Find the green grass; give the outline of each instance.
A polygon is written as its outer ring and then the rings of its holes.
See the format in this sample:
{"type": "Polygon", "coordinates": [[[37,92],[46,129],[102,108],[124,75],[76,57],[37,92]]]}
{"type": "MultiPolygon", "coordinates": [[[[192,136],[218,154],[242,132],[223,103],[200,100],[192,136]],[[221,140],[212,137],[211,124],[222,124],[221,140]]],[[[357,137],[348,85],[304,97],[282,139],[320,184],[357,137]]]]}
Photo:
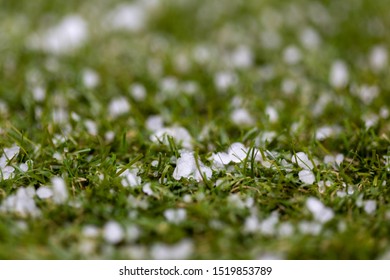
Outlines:
{"type": "Polygon", "coordinates": [[[11,178],[0,180],[0,209],[22,187],[51,187],[52,177],[63,177],[70,197],[64,204],[57,204],[51,199],[32,197],[41,215],[34,217],[9,210],[0,212],[0,259],[119,259],[155,257],[158,245],[177,246],[187,241],[192,247],[184,257],[194,259],[244,259],[263,258],[310,259],[388,259],[390,250],[389,162],[390,150],[390,125],[388,113],[390,96],[389,63],[377,71],[370,65],[370,54],[377,45],[390,51],[390,23],[386,0],[341,2],[336,0],[322,1],[228,1],[168,1],[146,10],[149,16],[139,31],[110,30],[104,18],[121,2],[111,1],[0,1],[0,152],[15,145],[20,147],[19,154],[6,163],[15,169],[11,178]],[[146,122],[151,115],[160,115],[166,127],[179,126],[189,130],[198,170],[201,162],[213,169],[212,177],[198,181],[190,178],[174,179],[173,175],[183,144],[170,137],[166,143],[152,140],[146,122]],[[81,16],[87,22],[88,38],[70,53],[56,54],[30,47],[33,34],[42,34],[69,14],[81,16]],[[213,167],[210,159],[213,153],[224,152],[235,142],[243,143],[251,151],[245,159],[220,169],[213,167]],[[305,185],[297,174],[303,169],[290,161],[297,152],[305,152],[314,165],[315,182],[305,185]],[[136,232],[113,244],[105,240],[103,230],[108,221],[117,221],[123,229],[129,228],[136,232]],[[330,69],[337,59],[348,65],[348,84],[337,89],[329,82],[330,69]],[[335,215],[325,223],[316,222],[306,203],[309,197],[316,197],[335,215]],[[251,51],[250,66],[234,67],[226,61],[240,45],[251,51]],[[118,117],[110,116],[109,102],[124,97],[132,108],[118,117]],[[304,28],[311,28],[320,39],[319,45],[307,50],[299,38],[304,28]],[[215,86],[216,76],[224,71],[236,76],[236,82],[224,91],[215,86]],[[230,115],[237,108],[245,108],[251,117],[248,125],[234,124],[230,115]],[[297,47],[302,58],[295,64],[288,64],[283,57],[287,46],[297,47]],[[127,188],[121,175],[136,168],[141,183],[127,188]],[[82,80],[85,69],[93,70],[99,77],[98,85],[89,89],[82,80]],[[167,209],[185,209],[186,217],[177,223],[170,221],[164,214],[167,209]],[[130,85],[142,84],[146,91],[146,98],[140,101],[129,92],[130,85]],[[329,125],[337,132],[323,140],[316,138],[316,130],[329,125]],[[370,101],[358,93],[365,86],[376,87],[378,94],[370,101]],[[324,156],[343,154],[345,158],[339,166],[324,163],[324,156]],[[281,41],[269,48],[263,36],[268,30],[281,41]],[[99,232],[94,238],[82,233],[86,226],[95,226],[99,232]],[[33,90],[42,87],[47,94],[43,100],[34,99],[33,90]],[[264,162],[255,161],[255,147],[268,159],[264,162]],[[271,106],[279,113],[274,122],[266,112],[271,106]],[[304,224],[320,228],[316,233],[304,233],[304,224]],[[59,112],[65,116],[64,122],[56,122],[52,117],[59,112]],[[97,134],[88,131],[88,120],[96,124],[97,134]],[[185,93],[189,81],[195,85],[194,93],[185,93]],[[251,216],[259,228],[248,231],[251,216]],[[209,54],[203,60],[195,55],[205,49],[209,54]],[[364,207],[374,201],[377,208],[371,212],[364,207]],[[318,184],[330,180],[328,187],[320,191],[318,184]],[[148,182],[153,193],[149,195],[142,190],[148,182]],[[275,133],[272,139],[260,141],[269,132],[275,133]],[[289,94],[282,85],[294,84],[289,94]],[[29,166],[27,171],[19,170],[22,162],[29,166]],[[114,136],[111,140],[105,136],[108,131],[114,136]],[[272,225],[272,215],[277,215],[277,221],[272,225]]]}

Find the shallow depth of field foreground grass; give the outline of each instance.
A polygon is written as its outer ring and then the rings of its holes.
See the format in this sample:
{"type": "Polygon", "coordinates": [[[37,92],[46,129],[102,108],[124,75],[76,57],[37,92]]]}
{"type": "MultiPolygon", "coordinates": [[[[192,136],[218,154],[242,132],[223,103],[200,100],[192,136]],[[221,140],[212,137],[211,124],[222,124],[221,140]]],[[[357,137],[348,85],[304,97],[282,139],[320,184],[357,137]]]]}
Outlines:
{"type": "Polygon", "coordinates": [[[0,0],[0,259],[336,259],[390,259],[390,79],[389,72],[390,20],[387,0],[323,1],[217,1],[92,1],[0,0]]]}

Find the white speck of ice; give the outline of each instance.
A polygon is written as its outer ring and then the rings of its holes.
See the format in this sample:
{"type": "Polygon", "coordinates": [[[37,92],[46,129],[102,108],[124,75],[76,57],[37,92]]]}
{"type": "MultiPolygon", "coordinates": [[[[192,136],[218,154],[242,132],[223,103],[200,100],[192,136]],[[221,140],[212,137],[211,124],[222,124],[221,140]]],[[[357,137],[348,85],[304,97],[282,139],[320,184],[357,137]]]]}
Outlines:
{"type": "Polygon", "coordinates": [[[157,130],[150,136],[150,139],[154,142],[160,142],[160,141],[167,145],[169,144],[167,137],[169,136],[173,138],[177,144],[181,144],[185,149],[191,150],[192,148],[192,138],[188,131],[184,128],[179,126],[174,126],[170,127],[164,127],[157,130]]]}
{"type": "Polygon", "coordinates": [[[19,166],[19,167],[22,172],[27,172],[29,168],[28,164],[24,163],[21,163],[19,166]]]}
{"type": "Polygon", "coordinates": [[[309,159],[307,155],[303,152],[299,152],[294,155],[293,155],[291,160],[292,162],[297,164],[300,167],[307,170],[310,170],[314,168],[313,164],[309,159]]]}
{"type": "Polygon", "coordinates": [[[233,123],[239,126],[250,126],[254,124],[255,122],[253,118],[245,108],[237,108],[232,112],[230,117],[233,123]]]}
{"type": "Polygon", "coordinates": [[[386,69],[388,62],[388,52],[386,48],[383,46],[380,45],[373,47],[370,53],[369,58],[369,62],[372,69],[376,72],[382,71],[382,70],[386,69]]]}
{"type": "Polygon", "coordinates": [[[15,213],[23,217],[29,216],[36,217],[40,215],[40,211],[36,205],[33,197],[35,193],[34,189],[29,187],[25,188],[21,187],[17,190],[16,194],[8,196],[3,202],[0,206],[0,212],[6,212],[15,213]]]}
{"type": "Polygon", "coordinates": [[[237,76],[234,73],[230,72],[217,72],[214,78],[214,83],[216,88],[220,91],[225,91],[237,84],[238,80],[237,76]]]}
{"type": "Polygon", "coordinates": [[[145,87],[141,84],[137,83],[135,83],[130,86],[130,92],[133,98],[137,101],[144,101],[146,97],[146,91],[145,87]]]}
{"type": "Polygon", "coordinates": [[[95,136],[98,134],[98,128],[96,122],[95,122],[91,120],[88,119],[84,121],[84,124],[87,130],[90,135],[95,136]]]}
{"type": "Polygon", "coordinates": [[[287,64],[292,65],[297,64],[302,59],[302,55],[300,50],[295,46],[291,45],[291,46],[286,47],[283,52],[283,59],[287,64]]]}
{"type": "Polygon", "coordinates": [[[324,140],[334,135],[334,131],[333,127],[329,126],[321,126],[323,127],[319,127],[316,131],[315,138],[320,141],[324,140]]]}
{"type": "Polygon", "coordinates": [[[153,116],[149,116],[146,121],[146,128],[151,131],[157,131],[163,128],[164,122],[162,116],[158,115],[151,115],[153,116]]]}
{"type": "Polygon", "coordinates": [[[145,25],[147,16],[146,12],[144,8],[141,4],[137,3],[133,4],[121,4],[117,6],[107,14],[106,20],[105,22],[113,29],[121,29],[130,31],[135,32],[143,29],[145,25]]]}
{"type": "Polygon", "coordinates": [[[104,225],[103,232],[103,236],[105,241],[110,244],[115,244],[119,243],[123,240],[124,236],[124,231],[122,227],[118,222],[114,221],[109,221],[104,225]]]}
{"type": "Polygon", "coordinates": [[[141,229],[136,225],[130,225],[126,227],[126,240],[132,242],[136,241],[140,236],[141,234],[141,229]]]}
{"type": "Polygon", "coordinates": [[[53,196],[53,192],[51,188],[44,186],[42,186],[37,189],[36,194],[40,199],[45,199],[49,198],[53,196]]]}
{"type": "Polygon", "coordinates": [[[138,169],[134,168],[135,169],[128,169],[126,170],[120,175],[122,179],[121,182],[121,184],[125,187],[135,187],[140,185],[141,183],[141,178],[137,175],[138,173],[138,169]]]}
{"type": "Polygon", "coordinates": [[[188,259],[193,253],[194,249],[194,245],[192,240],[190,239],[184,239],[179,242],[175,244],[171,245],[170,245],[159,243],[154,244],[151,248],[151,252],[150,253],[152,258],[156,260],[179,260],[188,259]]]}
{"type": "Polygon", "coordinates": [[[212,174],[212,170],[206,166],[198,159],[198,165],[197,166],[193,152],[182,151],[179,158],[178,158],[176,163],[176,167],[173,173],[173,179],[179,180],[182,178],[193,178],[198,182],[203,180],[203,175],[207,179],[211,178],[212,174]],[[200,170],[197,170],[199,165],[200,170]]]}
{"type": "Polygon", "coordinates": [[[230,205],[235,208],[242,209],[246,207],[245,203],[240,196],[241,195],[234,193],[236,194],[230,194],[227,200],[229,204],[230,205]]]}
{"type": "Polygon", "coordinates": [[[322,224],[321,224],[317,222],[313,222],[303,221],[299,223],[298,228],[301,233],[304,234],[315,235],[313,236],[319,235],[322,229],[322,224]]]}
{"type": "Polygon", "coordinates": [[[181,208],[177,209],[166,209],[164,212],[164,216],[167,220],[169,222],[174,224],[178,224],[186,220],[187,216],[187,213],[185,209],[181,208]]]}
{"type": "Polygon", "coordinates": [[[64,54],[69,53],[73,51],[82,46],[82,45],[86,40],[88,36],[88,29],[87,24],[83,18],[77,15],[68,15],[57,25],[48,29],[45,33],[41,34],[36,34],[29,38],[29,42],[30,46],[34,49],[40,49],[47,52],[55,54],[64,54]]]}
{"type": "Polygon", "coordinates": [[[279,117],[278,111],[273,107],[272,106],[268,106],[265,111],[265,113],[268,117],[271,123],[276,123],[274,122],[278,121],[279,117]]]}
{"type": "Polygon", "coordinates": [[[312,197],[309,197],[306,202],[306,206],[310,212],[311,212],[314,217],[315,220],[322,224],[327,222],[334,218],[334,211],[330,208],[325,206],[321,201],[316,198],[312,197]]]}
{"type": "Polygon", "coordinates": [[[347,66],[345,62],[341,60],[336,60],[331,66],[329,77],[329,81],[331,85],[335,88],[343,88],[348,85],[349,79],[349,74],[347,66]]]}
{"type": "Polygon", "coordinates": [[[99,85],[100,79],[98,73],[91,69],[85,69],[82,73],[82,77],[83,83],[86,88],[91,89],[95,88],[99,85]]]}
{"type": "Polygon", "coordinates": [[[113,118],[116,118],[121,115],[128,113],[130,110],[130,105],[127,99],[123,97],[119,97],[112,100],[111,101],[108,108],[109,116],[113,118]]]}
{"type": "Polygon", "coordinates": [[[262,221],[261,222],[259,228],[260,232],[265,235],[274,235],[276,230],[275,227],[279,221],[278,213],[277,212],[273,212],[270,216],[262,221]]]}
{"type": "Polygon", "coordinates": [[[303,29],[301,33],[300,34],[300,40],[303,46],[308,49],[316,49],[320,46],[321,42],[321,39],[317,32],[312,28],[308,27],[304,29],[303,29]]]}
{"type": "Polygon", "coordinates": [[[46,96],[46,92],[44,88],[40,86],[36,86],[38,87],[34,87],[32,90],[33,99],[37,102],[41,102],[45,100],[46,96]]]}
{"type": "Polygon", "coordinates": [[[243,46],[240,46],[236,49],[234,51],[231,55],[230,59],[233,66],[237,68],[247,68],[253,65],[253,54],[250,48],[246,46],[242,45],[243,46]]]}
{"type": "Polygon", "coordinates": [[[278,235],[282,237],[287,237],[291,236],[294,232],[294,228],[292,224],[289,222],[284,222],[280,224],[278,228],[278,235]]]}
{"type": "Polygon", "coordinates": [[[142,189],[144,193],[150,196],[154,195],[154,193],[151,187],[151,183],[146,183],[143,187],[142,189]]]}
{"type": "Polygon", "coordinates": [[[99,236],[100,231],[98,227],[93,225],[85,225],[82,229],[82,235],[87,238],[95,238],[99,236]]]}
{"type": "Polygon", "coordinates": [[[378,86],[374,85],[367,85],[365,84],[357,88],[355,93],[360,99],[364,104],[368,105],[372,103],[379,95],[380,91],[378,86]]]}
{"type": "Polygon", "coordinates": [[[228,150],[228,154],[230,157],[231,161],[238,163],[242,162],[247,156],[248,150],[242,143],[236,142],[231,145],[228,150]]]}
{"type": "Polygon", "coordinates": [[[244,228],[244,232],[251,233],[257,232],[259,230],[260,224],[259,220],[257,216],[252,214],[253,215],[249,216],[245,219],[244,228]]]}
{"type": "Polygon", "coordinates": [[[364,210],[366,213],[371,215],[375,213],[377,206],[377,204],[375,200],[367,200],[365,201],[364,202],[364,210]]]}
{"type": "Polygon", "coordinates": [[[51,180],[53,191],[53,202],[57,204],[63,204],[68,198],[68,192],[64,179],[60,177],[53,177],[51,180]]]}
{"type": "Polygon", "coordinates": [[[310,185],[314,183],[315,182],[315,178],[314,173],[310,170],[309,170],[303,169],[305,170],[301,170],[298,174],[300,181],[301,181],[305,184],[309,184],[310,185]]]}

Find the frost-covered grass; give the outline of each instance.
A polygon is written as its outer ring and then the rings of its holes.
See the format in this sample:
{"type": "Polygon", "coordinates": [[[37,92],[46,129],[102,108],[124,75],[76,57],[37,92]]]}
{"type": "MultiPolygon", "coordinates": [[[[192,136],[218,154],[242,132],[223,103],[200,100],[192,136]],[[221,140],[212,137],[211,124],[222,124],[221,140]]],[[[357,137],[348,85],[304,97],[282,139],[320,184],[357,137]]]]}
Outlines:
{"type": "Polygon", "coordinates": [[[0,259],[187,259],[373,259],[390,258],[390,82],[389,78],[390,22],[386,0],[326,1],[178,1],[4,1],[0,2],[0,259]]]}

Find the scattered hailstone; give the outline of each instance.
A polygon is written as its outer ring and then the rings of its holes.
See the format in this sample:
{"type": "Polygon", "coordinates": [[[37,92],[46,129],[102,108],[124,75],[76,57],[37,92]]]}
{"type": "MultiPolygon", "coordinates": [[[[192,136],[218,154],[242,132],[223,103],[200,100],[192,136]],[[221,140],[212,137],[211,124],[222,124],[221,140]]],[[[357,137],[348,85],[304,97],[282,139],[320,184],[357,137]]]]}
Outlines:
{"type": "Polygon", "coordinates": [[[187,216],[186,210],[182,208],[178,208],[180,209],[166,209],[164,212],[164,216],[167,220],[169,222],[174,224],[178,224],[186,220],[187,216]]]}
{"type": "Polygon", "coordinates": [[[27,172],[29,168],[28,164],[24,163],[21,163],[19,166],[19,167],[22,172],[27,172]]]}
{"type": "Polygon", "coordinates": [[[96,238],[98,237],[100,233],[100,229],[97,227],[93,225],[84,225],[82,229],[82,235],[87,238],[96,238]]]}
{"type": "Polygon", "coordinates": [[[152,141],[157,143],[162,142],[167,145],[169,144],[167,137],[169,136],[173,138],[174,139],[176,143],[180,144],[186,149],[191,150],[192,148],[192,138],[188,131],[184,128],[179,126],[174,126],[170,127],[164,127],[157,130],[149,137],[152,141]]]}
{"type": "Polygon", "coordinates": [[[68,198],[68,192],[64,179],[60,177],[53,177],[51,180],[52,187],[53,191],[53,195],[52,198],[55,204],[63,204],[68,198]]]}
{"type": "Polygon", "coordinates": [[[314,183],[315,182],[315,178],[314,173],[310,170],[301,170],[298,174],[300,181],[304,183],[304,184],[308,184],[310,185],[314,183]]]}
{"type": "Polygon", "coordinates": [[[278,235],[282,237],[287,237],[292,236],[294,232],[294,228],[292,224],[289,222],[284,222],[280,224],[277,231],[278,235]]]}
{"type": "Polygon", "coordinates": [[[311,170],[314,168],[313,164],[309,159],[307,155],[303,152],[299,152],[294,155],[293,155],[291,160],[292,162],[297,164],[300,167],[306,170],[311,170]]]}
{"type": "Polygon", "coordinates": [[[141,3],[134,3],[132,4],[121,4],[117,6],[107,14],[105,21],[108,26],[113,29],[119,29],[126,30],[134,32],[142,30],[144,28],[146,21],[146,12],[144,7],[142,7],[141,3]]]}
{"type": "Polygon", "coordinates": [[[297,87],[297,83],[294,80],[290,79],[285,79],[282,81],[281,88],[282,92],[287,95],[291,95],[292,94],[296,91],[297,87]]]}
{"type": "Polygon", "coordinates": [[[33,198],[35,191],[34,189],[30,187],[25,188],[20,186],[16,192],[16,194],[8,196],[2,203],[0,206],[0,212],[10,213],[14,213],[19,215],[23,217],[29,217],[27,216],[35,217],[39,216],[41,213],[38,207],[37,207],[33,198]]]}
{"type": "Polygon", "coordinates": [[[308,49],[316,49],[319,47],[321,43],[321,39],[317,32],[312,28],[308,27],[304,29],[303,29],[300,34],[300,40],[303,46],[308,49]]]}
{"type": "Polygon", "coordinates": [[[230,157],[231,161],[238,163],[242,162],[247,157],[248,151],[248,149],[241,143],[237,142],[232,144],[231,145],[228,150],[228,154],[230,157]]]}
{"type": "Polygon", "coordinates": [[[292,65],[299,63],[302,58],[302,55],[300,50],[295,46],[291,45],[291,46],[286,47],[283,52],[283,59],[287,64],[292,65]]]}
{"type": "Polygon", "coordinates": [[[240,46],[232,53],[230,57],[230,61],[233,66],[233,67],[240,68],[247,68],[253,65],[253,54],[249,47],[243,45],[241,46],[240,46]]]}
{"type": "Polygon", "coordinates": [[[377,204],[375,200],[367,200],[365,201],[364,202],[364,210],[367,214],[371,215],[375,213],[377,206],[377,204]]]}
{"type": "Polygon", "coordinates": [[[259,220],[257,216],[252,214],[246,218],[244,223],[244,227],[243,231],[246,233],[254,233],[258,231],[260,226],[260,224],[259,220]]]}
{"type": "Polygon", "coordinates": [[[254,124],[255,122],[253,118],[246,109],[242,108],[237,108],[232,112],[230,117],[233,123],[239,126],[250,126],[254,124]]]}
{"type": "Polygon", "coordinates": [[[277,212],[273,212],[270,216],[262,221],[261,222],[259,228],[260,232],[265,235],[274,235],[276,230],[275,227],[279,221],[278,213],[277,212]]]}
{"type": "Polygon", "coordinates": [[[151,115],[153,116],[149,116],[146,121],[146,128],[151,131],[157,131],[163,128],[164,124],[164,122],[162,116],[158,115],[151,115]]]}
{"type": "Polygon", "coordinates": [[[87,130],[90,135],[95,136],[98,134],[98,128],[96,122],[95,122],[91,120],[88,119],[84,121],[84,124],[87,130]]]}
{"type": "Polygon", "coordinates": [[[383,46],[379,45],[374,47],[373,47],[369,55],[369,62],[371,67],[375,72],[379,72],[385,69],[386,69],[388,62],[388,52],[386,48],[383,46]]]}
{"type": "Polygon", "coordinates": [[[212,174],[212,170],[206,166],[198,159],[198,164],[196,163],[195,158],[193,152],[182,151],[179,158],[178,158],[176,163],[176,167],[173,173],[173,179],[179,180],[182,178],[192,178],[199,182],[203,180],[203,175],[207,179],[211,178],[212,174]]]}
{"type": "Polygon", "coordinates": [[[37,189],[36,194],[40,199],[47,199],[53,196],[53,192],[51,188],[44,186],[42,186],[37,189]]]}
{"type": "Polygon", "coordinates": [[[319,235],[322,229],[322,224],[315,222],[301,221],[298,226],[299,231],[303,234],[307,234],[316,236],[319,235]]]}
{"type": "Polygon", "coordinates": [[[227,90],[237,84],[238,80],[237,76],[232,72],[218,72],[214,77],[214,84],[217,89],[222,92],[227,90]]]}
{"type": "Polygon", "coordinates": [[[105,141],[110,142],[112,142],[114,140],[115,136],[115,132],[113,131],[107,131],[104,135],[104,137],[105,141]]]}
{"type": "Polygon", "coordinates": [[[125,187],[135,187],[140,185],[141,183],[141,178],[137,175],[138,173],[138,169],[134,168],[135,169],[128,169],[126,170],[120,175],[122,179],[121,182],[121,184],[125,187]]]}
{"type": "Polygon", "coordinates": [[[332,165],[337,168],[337,167],[341,165],[341,164],[344,160],[344,155],[340,153],[336,155],[326,155],[324,158],[324,163],[332,165]]]}
{"type": "Polygon", "coordinates": [[[180,260],[187,259],[193,254],[194,250],[194,245],[192,240],[188,239],[184,239],[179,242],[175,244],[171,245],[164,244],[158,243],[153,245],[150,252],[152,259],[159,260],[180,260]]]}
{"type": "Polygon", "coordinates": [[[130,92],[133,98],[137,101],[144,101],[146,97],[146,91],[145,87],[141,84],[137,83],[135,83],[130,86],[130,92]]]}
{"type": "Polygon", "coordinates": [[[324,193],[326,188],[326,187],[330,187],[332,185],[332,181],[328,180],[326,181],[322,181],[322,180],[317,183],[319,192],[322,193],[324,193]]]}
{"type": "Polygon", "coordinates": [[[43,87],[39,86],[32,88],[32,93],[34,101],[39,102],[41,102],[45,100],[46,96],[46,91],[43,87]]]}
{"type": "Polygon", "coordinates": [[[338,130],[331,126],[322,126],[317,129],[315,135],[316,140],[317,140],[321,141],[326,139],[336,134],[338,130]]]}
{"type": "Polygon", "coordinates": [[[122,227],[118,222],[114,221],[109,221],[104,225],[103,232],[103,236],[105,241],[110,244],[117,244],[121,242],[125,236],[124,231],[122,227]]]}
{"type": "Polygon", "coordinates": [[[114,99],[109,103],[108,112],[109,110],[109,116],[113,118],[116,118],[120,116],[129,112],[130,110],[130,105],[127,99],[123,97],[118,97],[114,99]]]}
{"type": "Polygon", "coordinates": [[[99,75],[94,70],[90,69],[85,69],[82,73],[82,80],[85,87],[89,89],[92,89],[97,87],[100,81],[99,75]]]}
{"type": "Polygon", "coordinates": [[[146,183],[143,187],[142,189],[144,193],[150,196],[154,195],[154,193],[152,189],[151,188],[151,183],[146,183]]]}
{"type": "Polygon", "coordinates": [[[82,46],[86,40],[88,36],[88,29],[87,24],[83,18],[78,15],[68,15],[56,26],[52,27],[42,34],[35,34],[29,38],[28,44],[34,49],[42,50],[49,53],[56,54],[66,54],[72,52],[82,46]]]}
{"type": "Polygon", "coordinates": [[[135,241],[140,237],[141,233],[141,229],[136,225],[130,225],[126,227],[126,240],[130,242],[134,242],[135,241]]]}
{"type": "Polygon", "coordinates": [[[355,93],[360,99],[364,104],[368,105],[372,103],[379,95],[380,91],[378,86],[374,85],[363,85],[357,88],[355,93]]]}
{"type": "Polygon", "coordinates": [[[329,81],[330,83],[333,87],[338,89],[343,88],[348,85],[349,79],[349,74],[347,66],[345,62],[340,60],[336,60],[331,66],[329,77],[329,81]]]}
{"type": "Polygon", "coordinates": [[[334,213],[332,209],[328,207],[324,206],[324,205],[321,201],[316,198],[312,197],[309,197],[306,202],[306,206],[310,212],[311,212],[314,217],[315,220],[322,224],[327,222],[334,218],[334,213]]]}
{"type": "Polygon", "coordinates": [[[235,208],[240,209],[242,209],[246,207],[246,205],[244,201],[242,199],[239,194],[230,194],[227,200],[229,205],[230,205],[235,208]]]}
{"type": "Polygon", "coordinates": [[[265,111],[265,113],[269,119],[271,123],[275,123],[279,119],[279,115],[277,111],[274,107],[270,106],[268,106],[265,111]]]}

